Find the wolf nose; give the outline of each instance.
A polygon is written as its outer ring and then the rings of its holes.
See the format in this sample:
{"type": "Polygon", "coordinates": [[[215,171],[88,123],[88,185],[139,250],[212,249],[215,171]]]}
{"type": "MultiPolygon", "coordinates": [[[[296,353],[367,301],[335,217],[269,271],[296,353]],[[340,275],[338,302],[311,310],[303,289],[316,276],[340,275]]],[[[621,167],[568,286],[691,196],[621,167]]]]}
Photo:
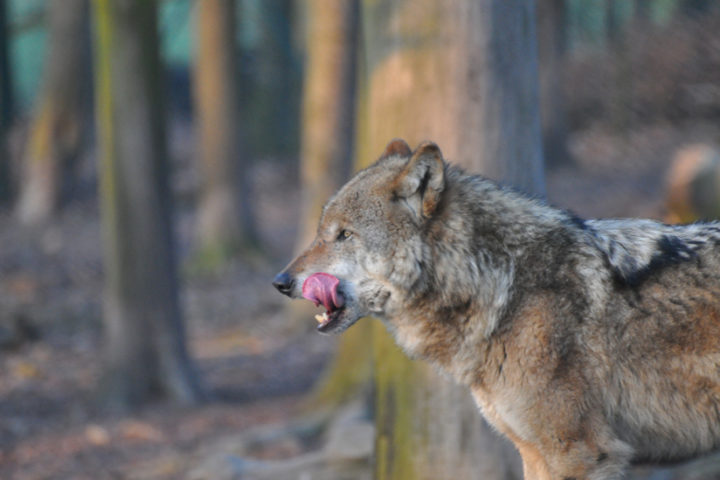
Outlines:
{"type": "Polygon", "coordinates": [[[275,288],[281,293],[288,296],[291,296],[292,289],[294,285],[294,279],[286,272],[282,272],[276,275],[272,283],[275,288]]]}

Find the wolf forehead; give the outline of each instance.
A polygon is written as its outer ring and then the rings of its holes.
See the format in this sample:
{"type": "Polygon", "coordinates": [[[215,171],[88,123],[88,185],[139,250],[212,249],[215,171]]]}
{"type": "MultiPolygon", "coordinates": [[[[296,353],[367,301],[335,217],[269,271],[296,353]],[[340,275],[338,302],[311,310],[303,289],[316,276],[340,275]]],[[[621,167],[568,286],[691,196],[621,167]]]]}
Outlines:
{"type": "MultiPolygon", "coordinates": [[[[390,156],[380,158],[377,162],[360,171],[352,178],[334,195],[324,205],[320,219],[320,227],[325,226],[329,223],[337,223],[359,221],[364,214],[369,214],[376,218],[382,215],[384,210],[384,204],[376,200],[391,198],[393,181],[407,164],[409,160],[409,155],[394,154],[390,156]]],[[[343,225],[338,225],[340,229],[343,225]]]]}

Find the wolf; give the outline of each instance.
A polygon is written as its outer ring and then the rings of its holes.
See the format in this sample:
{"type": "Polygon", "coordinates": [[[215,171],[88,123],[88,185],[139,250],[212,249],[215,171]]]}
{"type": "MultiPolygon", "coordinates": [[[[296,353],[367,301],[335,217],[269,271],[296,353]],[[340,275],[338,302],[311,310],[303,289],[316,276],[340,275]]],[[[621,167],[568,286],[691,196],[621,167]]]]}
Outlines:
{"type": "Polygon", "coordinates": [[[380,318],[407,354],[426,360],[468,387],[486,420],[513,442],[522,456],[525,479],[618,479],[632,462],[680,461],[714,449],[720,445],[720,223],[708,223],[674,226],[651,220],[585,219],[446,163],[436,143],[421,143],[413,152],[404,140],[392,140],[376,163],[354,175],[324,206],[314,242],[274,279],[273,284],[282,293],[294,298],[305,297],[326,310],[318,318],[320,333],[341,333],[365,315],[380,318]]]}

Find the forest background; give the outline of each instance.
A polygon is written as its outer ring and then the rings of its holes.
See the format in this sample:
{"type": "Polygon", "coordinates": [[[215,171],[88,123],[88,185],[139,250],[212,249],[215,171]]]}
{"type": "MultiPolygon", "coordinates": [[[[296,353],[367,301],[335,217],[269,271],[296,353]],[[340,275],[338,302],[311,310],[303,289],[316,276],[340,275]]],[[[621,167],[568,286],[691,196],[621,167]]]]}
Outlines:
{"type": "MultiPolygon", "coordinates": [[[[0,478],[296,479],[521,478],[515,452],[484,425],[465,392],[399,354],[374,320],[363,321],[341,338],[320,337],[314,330],[313,309],[287,302],[269,285],[274,273],[312,238],[320,206],[353,171],[372,162],[392,137],[437,141],[450,161],[548,198],[551,203],[586,217],[649,217],[671,222],[720,217],[720,4],[711,0],[235,0],[0,0],[0,478]]],[[[703,479],[720,477],[720,459],[712,457],[670,468],[638,467],[632,478],[703,479]]]]}

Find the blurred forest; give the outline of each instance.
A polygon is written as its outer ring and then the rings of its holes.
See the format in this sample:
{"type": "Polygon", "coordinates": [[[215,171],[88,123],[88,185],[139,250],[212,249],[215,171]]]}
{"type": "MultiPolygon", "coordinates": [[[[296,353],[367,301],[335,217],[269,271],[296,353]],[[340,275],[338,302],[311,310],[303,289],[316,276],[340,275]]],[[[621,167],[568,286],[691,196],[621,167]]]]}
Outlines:
{"type": "MultiPolygon", "coordinates": [[[[354,171],[372,162],[393,137],[404,137],[413,147],[423,140],[436,140],[450,161],[541,196],[584,217],[651,217],[674,223],[720,217],[720,2],[703,0],[0,0],[0,478],[17,479],[518,479],[521,471],[514,449],[485,426],[466,392],[400,354],[375,320],[362,321],[338,339],[317,335],[308,302],[288,302],[269,285],[274,273],[311,240],[322,204],[354,171]]],[[[671,467],[637,466],[631,479],[720,479],[720,456],[671,467]]]]}

